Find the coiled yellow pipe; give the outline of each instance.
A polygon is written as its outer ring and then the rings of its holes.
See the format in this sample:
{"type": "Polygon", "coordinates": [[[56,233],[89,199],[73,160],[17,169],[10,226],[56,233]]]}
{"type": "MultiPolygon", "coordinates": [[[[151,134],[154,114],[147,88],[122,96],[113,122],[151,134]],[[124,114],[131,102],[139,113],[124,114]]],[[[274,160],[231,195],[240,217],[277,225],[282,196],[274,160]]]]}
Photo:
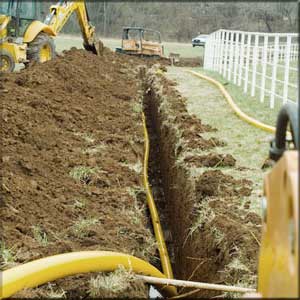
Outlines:
{"type": "Polygon", "coordinates": [[[161,263],[163,271],[166,277],[171,279],[173,278],[173,274],[171,265],[166,245],[157,210],[152,194],[148,179],[148,167],[149,153],[150,145],[145,116],[143,112],[142,114],[143,125],[144,131],[145,146],[144,161],[143,176],[144,186],[146,191],[147,201],[150,212],[151,218],[156,239],[157,240],[161,263]]]}
{"type": "Polygon", "coordinates": [[[275,133],[276,129],[275,127],[265,124],[247,115],[242,111],[240,109],[235,103],[230,95],[221,83],[214,79],[210,77],[194,71],[188,70],[186,71],[202,79],[204,79],[215,85],[221,92],[227,101],[230,106],[237,115],[238,117],[252,125],[267,132],[271,133],[275,133]]]}
{"type": "MultiPolygon", "coordinates": [[[[121,253],[105,251],[84,251],[80,252],[76,252],[56,255],[40,259],[14,267],[8,270],[3,271],[1,276],[0,297],[1,299],[9,297],[22,289],[34,287],[64,277],[81,273],[96,272],[115,271],[121,264],[126,270],[131,270],[136,273],[164,278],[166,277],[156,268],[147,262],[133,256],[121,253]]],[[[166,294],[175,296],[176,292],[176,288],[170,286],[166,286],[162,289],[166,294]]]]}

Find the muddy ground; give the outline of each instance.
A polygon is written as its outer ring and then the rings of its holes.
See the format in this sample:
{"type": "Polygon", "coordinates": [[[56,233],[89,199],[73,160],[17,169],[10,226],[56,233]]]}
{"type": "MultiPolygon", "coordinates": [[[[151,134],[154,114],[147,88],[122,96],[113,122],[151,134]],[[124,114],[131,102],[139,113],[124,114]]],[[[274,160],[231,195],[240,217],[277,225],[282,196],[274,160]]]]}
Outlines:
{"type": "MultiPolygon", "coordinates": [[[[141,120],[142,102],[146,109],[149,131],[158,151],[151,152],[150,167],[155,168],[159,165],[161,170],[149,170],[155,196],[158,200],[162,220],[168,243],[176,278],[222,283],[236,284],[246,279],[255,286],[256,263],[260,218],[240,205],[240,198],[251,194],[251,182],[234,178],[214,169],[207,170],[195,179],[190,173],[189,165],[204,167],[236,167],[234,156],[214,154],[213,148],[224,143],[214,138],[204,139],[200,133],[216,130],[187,113],[184,99],[174,88],[174,83],[167,80],[156,72],[158,66],[151,68],[157,61],[147,61],[132,57],[114,54],[106,49],[100,58],[83,50],[72,49],[51,62],[33,65],[19,73],[1,76],[0,89],[3,108],[1,134],[3,143],[1,169],[2,188],[1,193],[1,265],[2,269],[53,254],[84,250],[111,250],[132,254],[160,267],[156,246],[150,225],[141,177],[144,139],[141,120]],[[3,256],[3,248],[11,254],[8,259],[3,256]]],[[[63,292],[66,297],[85,297],[94,295],[91,291],[91,278],[96,275],[87,274],[70,277],[42,287],[21,292],[16,297],[49,297],[63,292]]],[[[99,290],[97,296],[110,297],[147,297],[148,291],[143,284],[132,283],[116,293],[99,290]]],[[[198,296],[215,296],[221,293],[201,291],[198,296]]]]}

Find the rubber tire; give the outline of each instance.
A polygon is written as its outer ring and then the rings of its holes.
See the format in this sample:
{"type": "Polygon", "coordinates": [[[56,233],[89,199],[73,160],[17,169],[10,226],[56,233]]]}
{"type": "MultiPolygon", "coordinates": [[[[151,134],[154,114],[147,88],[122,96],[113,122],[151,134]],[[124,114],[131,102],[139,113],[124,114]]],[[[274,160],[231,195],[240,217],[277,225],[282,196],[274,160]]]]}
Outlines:
{"type": "Polygon", "coordinates": [[[42,32],[37,35],[37,36],[33,41],[28,44],[27,53],[27,58],[30,62],[34,61],[39,62],[41,61],[40,56],[40,50],[43,46],[47,44],[50,47],[51,51],[51,59],[55,58],[56,55],[55,50],[55,45],[53,39],[47,34],[42,32]]]}
{"type": "Polygon", "coordinates": [[[6,71],[0,71],[3,72],[13,72],[15,68],[15,64],[14,60],[12,56],[9,52],[5,50],[1,50],[0,55],[0,64],[1,62],[1,58],[4,57],[8,58],[10,64],[8,70],[6,71]]]}

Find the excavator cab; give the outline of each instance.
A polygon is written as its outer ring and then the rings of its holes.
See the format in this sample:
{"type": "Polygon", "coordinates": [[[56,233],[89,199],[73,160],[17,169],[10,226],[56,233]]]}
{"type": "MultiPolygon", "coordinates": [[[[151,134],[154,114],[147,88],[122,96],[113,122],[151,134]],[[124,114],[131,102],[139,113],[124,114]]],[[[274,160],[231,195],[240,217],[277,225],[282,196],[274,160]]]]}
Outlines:
{"type": "Polygon", "coordinates": [[[41,2],[39,1],[31,1],[9,0],[5,0],[0,2],[0,15],[4,15],[11,18],[10,22],[9,22],[7,30],[8,32],[8,36],[16,38],[19,37],[23,37],[25,33],[27,28],[34,20],[40,20],[41,2]]]}
{"type": "Polygon", "coordinates": [[[25,65],[32,61],[43,62],[50,60],[55,57],[55,46],[53,38],[58,34],[69,19],[71,15],[75,12],[82,32],[84,48],[98,55],[99,46],[95,38],[95,27],[91,24],[85,2],[81,0],[75,1],[59,0],[56,5],[51,5],[49,14],[44,19],[41,13],[43,2],[38,0],[0,0],[0,72],[9,72],[13,71],[16,63],[24,63],[25,65]]]}

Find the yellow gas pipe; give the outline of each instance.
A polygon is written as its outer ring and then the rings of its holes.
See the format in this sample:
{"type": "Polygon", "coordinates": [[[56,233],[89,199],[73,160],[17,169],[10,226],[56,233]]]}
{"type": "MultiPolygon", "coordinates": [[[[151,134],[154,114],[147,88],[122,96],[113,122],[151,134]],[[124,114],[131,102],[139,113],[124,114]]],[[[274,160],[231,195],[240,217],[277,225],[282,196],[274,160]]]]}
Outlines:
{"type": "Polygon", "coordinates": [[[143,124],[145,140],[145,144],[144,165],[143,174],[144,186],[146,191],[147,201],[150,212],[155,235],[158,244],[158,248],[160,256],[161,263],[163,271],[167,278],[171,279],[173,278],[173,274],[168,253],[161,226],[160,221],[154,200],[152,194],[148,179],[148,164],[150,144],[146,125],[146,121],[144,113],[142,113],[143,124]]]}
{"type": "MultiPolygon", "coordinates": [[[[147,262],[133,256],[121,253],[105,251],[82,251],[56,255],[40,259],[17,266],[2,272],[2,276],[0,291],[0,299],[6,298],[25,288],[31,288],[60,278],[81,273],[98,272],[107,272],[116,270],[121,264],[126,269],[138,273],[146,275],[151,275],[156,277],[165,278],[165,276],[157,269],[147,262]]],[[[169,295],[175,295],[176,291],[174,287],[166,286],[163,290],[169,295]]]]}
{"type": "Polygon", "coordinates": [[[230,95],[221,83],[214,79],[210,77],[194,71],[188,70],[187,71],[187,72],[202,79],[204,79],[215,85],[221,92],[227,101],[230,106],[239,118],[258,128],[270,133],[275,133],[276,129],[275,127],[265,124],[249,116],[242,111],[240,109],[235,103],[230,95]]]}

